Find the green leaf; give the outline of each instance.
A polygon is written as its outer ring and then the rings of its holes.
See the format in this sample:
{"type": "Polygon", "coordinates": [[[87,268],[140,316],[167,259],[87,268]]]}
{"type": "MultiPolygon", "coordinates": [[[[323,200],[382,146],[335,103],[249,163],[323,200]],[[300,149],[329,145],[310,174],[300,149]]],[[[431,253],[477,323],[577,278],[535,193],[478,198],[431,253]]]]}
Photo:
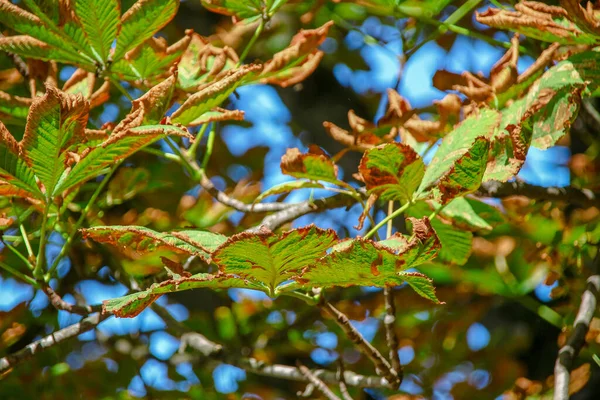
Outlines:
{"type": "Polygon", "coordinates": [[[46,61],[53,61],[70,64],[75,64],[90,69],[94,69],[94,64],[87,60],[72,56],[71,54],[60,49],[51,46],[41,41],[29,36],[23,35],[15,35],[17,36],[0,37],[0,50],[16,54],[28,58],[38,59],[46,61]]]}
{"type": "Polygon", "coordinates": [[[298,178],[303,178],[315,181],[324,181],[343,186],[348,186],[343,182],[337,179],[337,167],[330,158],[321,152],[311,152],[303,154],[296,148],[288,148],[285,155],[282,157],[280,166],[283,173],[298,178]]]}
{"type": "Polygon", "coordinates": [[[469,231],[456,228],[451,225],[446,224],[438,219],[434,219],[431,223],[438,237],[441,244],[441,249],[438,256],[440,260],[453,264],[460,265],[464,265],[467,261],[471,253],[472,247],[473,234],[469,231]]]}
{"type": "Polygon", "coordinates": [[[20,145],[23,150],[26,161],[32,168],[44,187],[47,198],[51,198],[54,194],[54,190],[62,174],[66,168],[67,154],[66,150],[73,144],[83,141],[85,126],[87,122],[89,107],[88,103],[79,95],[72,95],[62,92],[49,85],[44,96],[36,98],[31,107],[23,139],[20,145]]]}
{"type": "Polygon", "coordinates": [[[399,143],[388,143],[369,150],[364,153],[359,166],[359,171],[363,178],[369,192],[379,195],[382,200],[399,200],[404,203],[410,200],[416,190],[419,186],[424,175],[425,170],[423,161],[414,150],[410,146],[399,143]]]}
{"type": "Polygon", "coordinates": [[[327,250],[338,240],[334,231],[320,229],[312,226],[292,230],[279,235],[269,231],[262,231],[255,233],[245,232],[232,236],[213,253],[213,260],[222,273],[235,275],[262,283],[268,290],[271,295],[275,295],[275,291],[278,285],[299,273],[301,269],[325,255],[327,250]]]}
{"type": "Polygon", "coordinates": [[[202,89],[188,98],[171,116],[172,121],[184,125],[188,125],[207,112],[218,106],[225,101],[228,97],[242,82],[245,77],[251,73],[260,69],[261,65],[256,65],[248,64],[227,72],[222,79],[208,84],[202,89]]]}
{"type": "Polygon", "coordinates": [[[168,293],[198,288],[225,289],[233,287],[245,287],[251,289],[259,289],[258,286],[250,282],[245,284],[243,280],[231,275],[216,275],[201,273],[185,278],[173,279],[154,284],[147,290],[125,296],[103,301],[103,313],[111,313],[120,318],[131,318],[136,316],[155,301],[163,294],[168,293]]]}
{"type": "Polygon", "coordinates": [[[100,243],[107,243],[113,245],[119,250],[129,249],[141,254],[149,254],[167,250],[179,254],[192,255],[197,256],[205,260],[210,259],[210,253],[216,249],[219,245],[225,242],[226,238],[222,235],[206,231],[185,230],[168,233],[160,233],[144,227],[138,226],[101,226],[81,230],[85,238],[90,238],[100,243]]]}
{"type": "Polygon", "coordinates": [[[274,186],[262,193],[256,198],[254,202],[257,203],[261,201],[268,196],[280,194],[290,192],[294,190],[308,188],[325,188],[322,184],[315,182],[306,181],[300,180],[295,181],[285,182],[274,186]]]}
{"type": "MultiPolygon", "coordinates": [[[[399,248],[393,249],[383,244],[359,238],[354,240],[348,240],[335,247],[331,253],[321,258],[318,262],[309,265],[298,275],[292,278],[302,287],[306,288],[313,287],[326,287],[340,286],[345,287],[357,285],[362,286],[375,286],[379,287],[400,285],[404,282],[412,279],[414,284],[422,288],[424,281],[416,282],[416,275],[403,273],[404,271],[417,265],[421,258],[418,254],[423,254],[423,246],[420,239],[415,239],[399,248]]],[[[433,293],[433,288],[429,280],[430,290],[422,290],[416,292],[439,304],[439,302],[433,293]]],[[[430,237],[435,237],[435,232],[429,230],[430,237]]],[[[427,279],[424,275],[416,274],[421,278],[427,279]]],[[[289,286],[289,291],[295,287],[289,286]]],[[[439,241],[436,248],[439,250],[439,241]]]]}
{"type": "Polygon", "coordinates": [[[20,155],[20,147],[18,143],[6,128],[2,122],[0,122],[0,183],[2,187],[0,192],[3,196],[7,196],[12,193],[19,196],[29,194],[37,198],[43,198],[42,194],[39,189],[36,183],[33,171],[28,166],[25,161],[20,155]],[[20,192],[25,190],[25,193],[20,192]]]}
{"type": "MultiPolygon", "coordinates": [[[[459,197],[446,204],[438,214],[444,218],[452,221],[453,226],[463,230],[468,230],[475,231],[482,230],[487,231],[492,230],[495,225],[503,222],[505,218],[501,212],[495,207],[478,200],[470,198],[459,197]]],[[[434,204],[436,209],[443,207],[439,204],[434,204]]]]}
{"type": "Polygon", "coordinates": [[[105,64],[109,57],[109,53],[113,42],[117,36],[120,26],[120,4],[118,0],[104,0],[100,1],[92,0],[74,0],[75,13],[79,19],[84,32],[98,61],[105,64]]]}
{"type": "Polygon", "coordinates": [[[0,22],[18,32],[29,36],[56,48],[67,57],[73,60],[81,60],[82,58],[77,52],[77,50],[71,46],[71,43],[67,43],[64,38],[52,31],[39,17],[24,10],[14,5],[10,1],[4,0],[0,0],[0,22]]]}
{"type": "Polygon", "coordinates": [[[287,0],[201,0],[202,5],[209,10],[221,14],[234,16],[240,19],[247,19],[246,24],[265,15],[271,17],[276,12],[278,8],[285,4],[287,0]]]}
{"type": "Polygon", "coordinates": [[[117,39],[117,42],[113,58],[114,61],[121,59],[125,54],[144,42],[165,26],[176,15],[179,5],[179,0],[138,0],[135,4],[128,9],[123,15],[121,19],[121,29],[117,39]]]}
{"type": "Polygon", "coordinates": [[[0,117],[4,123],[9,123],[13,124],[24,125],[32,102],[30,98],[16,96],[0,91],[0,117]]]}
{"type": "Polygon", "coordinates": [[[488,139],[500,122],[500,115],[497,111],[488,109],[482,109],[466,119],[443,139],[441,144],[427,168],[420,186],[416,193],[418,198],[423,198],[431,195],[432,189],[435,197],[439,196],[442,203],[446,203],[453,198],[476,191],[480,186],[486,167],[488,159],[489,143],[488,139]]]}

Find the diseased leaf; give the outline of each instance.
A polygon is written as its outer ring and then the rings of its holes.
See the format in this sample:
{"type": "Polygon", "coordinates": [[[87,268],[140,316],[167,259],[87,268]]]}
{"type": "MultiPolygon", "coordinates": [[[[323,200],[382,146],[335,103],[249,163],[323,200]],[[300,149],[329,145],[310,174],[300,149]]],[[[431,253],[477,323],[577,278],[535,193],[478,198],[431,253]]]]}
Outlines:
{"type": "Polygon", "coordinates": [[[317,153],[310,150],[305,154],[300,153],[299,149],[295,148],[288,148],[285,155],[282,157],[280,166],[283,173],[298,178],[304,178],[315,181],[323,181],[333,183],[339,185],[343,183],[337,179],[337,167],[328,156],[321,152],[317,153]]]}
{"type": "Polygon", "coordinates": [[[523,34],[528,37],[548,42],[566,44],[596,44],[600,39],[599,37],[583,31],[570,20],[571,16],[564,8],[533,1],[522,1],[514,6],[516,11],[505,10],[497,8],[490,8],[484,12],[475,14],[478,22],[500,29],[509,29],[523,34]]]}
{"type": "Polygon", "coordinates": [[[257,203],[269,196],[274,195],[290,192],[294,190],[308,188],[321,188],[325,187],[321,184],[316,182],[297,180],[298,181],[285,182],[274,186],[262,193],[256,198],[254,202],[257,203]]]}
{"type": "Polygon", "coordinates": [[[55,48],[57,53],[62,53],[67,57],[73,60],[81,60],[82,57],[78,54],[76,49],[71,46],[71,43],[66,42],[64,38],[52,31],[39,17],[24,10],[14,5],[9,0],[0,0],[0,22],[20,33],[25,34],[44,43],[55,48]]]}
{"type": "MultiPolygon", "coordinates": [[[[437,243],[434,253],[440,248],[434,231],[429,226],[428,237],[415,238],[409,243],[404,240],[398,241],[402,245],[389,247],[382,242],[377,243],[369,240],[361,239],[348,240],[335,247],[332,252],[325,256],[315,263],[309,265],[298,275],[292,278],[302,287],[326,287],[340,286],[345,287],[357,285],[364,286],[396,286],[402,284],[407,276],[404,271],[416,266],[424,259],[423,254],[430,253],[430,249],[425,248],[431,238],[437,243]]],[[[435,295],[431,296],[433,288],[428,291],[416,291],[421,295],[429,293],[426,297],[433,301],[439,303],[435,295]]],[[[425,232],[419,232],[419,222],[414,222],[417,226],[416,237],[425,232]]],[[[424,284],[423,280],[419,283],[413,282],[421,288],[424,284]]],[[[416,274],[420,277],[427,279],[424,275],[416,274]]],[[[387,244],[393,244],[391,240],[387,244]]],[[[428,225],[427,221],[423,222],[428,225]]]]}
{"type": "Polygon", "coordinates": [[[91,69],[95,68],[93,63],[87,60],[76,57],[58,48],[53,47],[41,41],[29,36],[23,35],[16,35],[7,37],[0,37],[0,50],[17,54],[23,57],[70,64],[74,64],[91,69]]]}
{"type": "Polygon", "coordinates": [[[144,42],[165,26],[176,14],[179,6],[179,0],[138,0],[135,4],[128,9],[123,15],[121,19],[121,27],[113,57],[114,62],[121,59],[125,54],[144,42]]]}
{"type": "Polygon", "coordinates": [[[87,122],[89,108],[88,104],[81,96],[66,94],[48,85],[45,96],[36,98],[31,107],[27,122],[23,139],[20,144],[26,161],[31,167],[43,185],[47,198],[51,198],[62,174],[66,170],[67,149],[73,144],[83,140],[85,126],[87,122]]]}
{"type": "Polygon", "coordinates": [[[204,114],[223,103],[232,92],[241,84],[243,79],[249,74],[262,68],[260,65],[248,64],[250,65],[244,65],[237,69],[229,71],[222,79],[208,84],[202,89],[188,98],[171,116],[172,121],[186,126],[196,120],[204,114]]]}
{"type": "MultiPolygon", "coordinates": [[[[488,161],[489,139],[500,121],[500,115],[496,110],[482,109],[475,114],[466,119],[444,138],[433,159],[427,168],[420,186],[416,193],[421,198],[431,195],[432,188],[439,192],[441,202],[445,203],[455,197],[473,192],[479,188],[488,161]]],[[[432,193],[437,197],[438,193],[432,193]]]]}
{"type": "Polygon", "coordinates": [[[217,79],[228,70],[235,68],[239,60],[237,55],[234,50],[228,47],[221,48],[214,46],[205,38],[197,34],[193,33],[191,37],[191,41],[181,58],[178,67],[178,87],[187,92],[195,92],[201,88],[206,83],[217,79]]]}
{"type": "Polygon", "coordinates": [[[96,146],[88,148],[80,155],[79,159],[68,174],[62,178],[56,192],[62,192],[84,181],[99,175],[103,169],[117,161],[125,158],[162,137],[169,134],[192,138],[185,129],[170,125],[156,125],[163,117],[170,104],[175,85],[176,77],[172,76],[151,89],[139,99],[133,101],[131,112],[119,123],[108,137],[96,146]],[[145,123],[154,125],[140,125],[145,123]]]}
{"type": "Polygon", "coordinates": [[[100,243],[107,243],[122,251],[126,248],[134,251],[140,254],[149,254],[167,250],[178,254],[195,255],[207,261],[210,257],[210,253],[226,240],[224,236],[219,234],[206,231],[198,231],[190,230],[167,233],[160,233],[144,227],[138,226],[101,226],[82,230],[84,238],[90,238],[100,243]]]}
{"type": "Polygon", "coordinates": [[[158,80],[165,77],[173,66],[180,59],[191,40],[191,31],[187,31],[185,37],[168,47],[166,40],[160,37],[151,37],[142,44],[126,54],[126,57],[122,58],[111,65],[111,72],[118,74],[124,79],[133,81],[140,80],[149,82],[153,84],[158,80]]]}
{"type": "Polygon", "coordinates": [[[33,172],[25,162],[21,155],[20,147],[18,143],[6,128],[2,122],[0,122],[0,184],[2,188],[0,191],[3,195],[8,195],[13,192],[15,196],[26,197],[30,196],[38,198],[42,198],[42,194],[37,186],[33,172]]]}
{"type": "Polygon", "coordinates": [[[212,122],[235,121],[244,121],[244,111],[238,110],[229,110],[218,107],[215,107],[213,110],[206,112],[199,117],[188,123],[188,126],[197,126],[212,122]]]}
{"type": "Polygon", "coordinates": [[[400,143],[391,143],[378,146],[365,152],[361,160],[359,167],[359,171],[370,193],[378,194],[383,201],[393,200],[398,200],[404,203],[410,200],[420,184],[424,174],[424,163],[417,153],[408,145],[400,143]]]}
{"type": "Polygon", "coordinates": [[[111,46],[116,37],[119,30],[120,20],[120,2],[117,0],[105,0],[101,1],[89,0],[76,0],[74,4],[75,12],[81,23],[84,32],[98,61],[105,64],[108,59],[111,46]]]}
{"type": "Polygon", "coordinates": [[[154,284],[147,290],[125,296],[103,301],[103,313],[111,313],[120,318],[131,318],[136,316],[155,301],[163,294],[168,293],[198,288],[225,289],[235,287],[245,287],[251,289],[260,289],[257,285],[231,275],[216,275],[202,273],[187,277],[182,277],[178,279],[173,279],[154,284]]]}
{"type": "Polygon", "coordinates": [[[317,29],[307,30],[302,30],[295,35],[292,39],[289,47],[275,54],[272,59],[266,62],[263,70],[259,77],[262,83],[275,84],[283,87],[287,87],[300,82],[310,75],[317,67],[323,56],[323,52],[319,51],[318,47],[326,39],[329,29],[333,25],[333,21],[329,21],[317,29]]]}
{"type": "Polygon", "coordinates": [[[280,235],[267,231],[261,231],[257,233],[244,232],[231,237],[213,253],[213,260],[223,274],[232,274],[261,283],[266,287],[271,295],[275,295],[275,291],[278,285],[299,273],[302,268],[325,255],[327,250],[338,240],[334,231],[320,229],[313,226],[309,226],[286,232],[280,235]]]}

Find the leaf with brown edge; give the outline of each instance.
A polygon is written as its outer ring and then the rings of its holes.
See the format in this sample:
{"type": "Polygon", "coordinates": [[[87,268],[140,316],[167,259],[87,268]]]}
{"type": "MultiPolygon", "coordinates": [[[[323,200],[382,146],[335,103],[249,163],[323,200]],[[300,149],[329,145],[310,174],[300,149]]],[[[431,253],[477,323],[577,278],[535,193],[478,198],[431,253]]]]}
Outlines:
{"type": "Polygon", "coordinates": [[[199,288],[222,289],[235,288],[245,288],[259,290],[263,289],[255,283],[237,277],[233,275],[218,274],[217,275],[201,273],[188,277],[181,277],[178,279],[172,279],[154,284],[146,290],[121,297],[105,300],[102,305],[103,313],[111,313],[120,318],[131,318],[136,316],[149,306],[161,296],[168,293],[199,288]]]}
{"type": "Polygon", "coordinates": [[[58,48],[52,47],[46,43],[26,35],[13,35],[15,36],[0,37],[0,50],[17,54],[24,57],[48,61],[54,61],[67,64],[73,64],[91,69],[95,68],[92,62],[74,56],[58,48]]]}
{"type": "Polygon", "coordinates": [[[117,61],[148,39],[161,29],[176,15],[179,5],[179,0],[138,0],[121,16],[121,26],[113,56],[113,61],[117,61]]]}
{"type": "Polygon", "coordinates": [[[300,189],[315,188],[325,188],[322,184],[315,182],[300,180],[295,180],[297,181],[284,182],[278,185],[273,186],[262,193],[254,200],[254,203],[258,203],[267,197],[272,195],[276,195],[290,192],[294,190],[300,189]]]}
{"type": "Polygon", "coordinates": [[[244,23],[248,24],[264,16],[267,18],[271,18],[276,11],[287,1],[285,0],[205,0],[201,0],[202,5],[209,10],[216,13],[233,17],[234,21],[244,20],[244,23]]]}
{"type": "Polygon", "coordinates": [[[62,192],[98,175],[106,167],[129,156],[145,146],[149,145],[165,135],[173,135],[194,138],[183,128],[167,124],[161,125],[155,124],[162,120],[166,111],[170,106],[173,93],[175,88],[176,76],[173,75],[152,88],[140,98],[132,102],[132,108],[129,114],[123,119],[119,123],[105,140],[92,147],[87,148],[79,155],[79,159],[57,187],[57,192],[62,192]]]}
{"type": "Polygon", "coordinates": [[[359,166],[359,171],[370,193],[377,194],[383,201],[398,200],[404,203],[410,200],[416,190],[419,186],[423,177],[425,170],[424,164],[421,158],[410,146],[400,143],[388,143],[369,150],[364,153],[359,166]]]}
{"type": "Polygon", "coordinates": [[[496,111],[487,109],[479,109],[477,113],[466,119],[445,137],[426,170],[421,184],[415,193],[418,198],[423,198],[431,196],[435,198],[439,197],[442,203],[446,203],[455,197],[471,193],[478,189],[482,181],[488,160],[489,144],[489,139],[500,122],[501,115],[496,111]]]}
{"type": "Polygon", "coordinates": [[[225,101],[228,97],[243,81],[248,75],[260,70],[263,66],[254,64],[248,64],[227,72],[224,77],[207,85],[196,93],[189,97],[171,116],[172,121],[183,125],[187,125],[203,115],[205,113],[218,106],[225,101]]]}
{"type": "Polygon", "coordinates": [[[110,83],[107,81],[103,82],[101,86],[95,91],[96,79],[95,74],[82,69],[77,69],[65,83],[62,89],[64,92],[72,94],[81,94],[86,99],[90,101],[90,109],[98,106],[109,100],[110,96],[110,83]]]}
{"type": "Polygon", "coordinates": [[[53,87],[48,86],[45,95],[35,99],[30,109],[24,135],[20,145],[24,158],[44,186],[46,196],[51,199],[55,194],[55,189],[63,173],[66,169],[67,150],[70,146],[83,140],[85,127],[88,117],[89,105],[81,95],[72,95],[64,93],[53,87]]]}
{"type": "Polygon", "coordinates": [[[199,231],[189,230],[166,233],[157,232],[147,228],[139,226],[101,226],[81,230],[84,238],[89,238],[99,243],[104,243],[112,245],[119,251],[132,250],[139,254],[148,254],[161,251],[165,251],[188,256],[193,255],[199,257],[204,260],[208,260],[212,251],[227,239],[222,235],[206,231],[199,231]]]}
{"type": "Polygon", "coordinates": [[[528,37],[548,42],[566,44],[597,44],[600,38],[584,31],[570,20],[573,16],[561,7],[547,5],[541,2],[529,1],[523,1],[515,5],[515,11],[496,8],[490,8],[482,13],[476,12],[475,16],[478,22],[500,29],[509,29],[523,34],[528,37]]]}
{"type": "Polygon", "coordinates": [[[214,109],[204,113],[199,117],[188,123],[188,126],[197,126],[208,123],[213,122],[236,121],[244,121],[244,111],[238,110],[230,110],[224,109],[220,107],[215,107],[214,109]]]}
{"type": "Polygon", "coordinates": [[[33,170],[29,167],[21,155],[21,152],[19,144],[10,133],[1,121],[0,124],[0,184],[1,186],[0,193],[5,196],[32,197],[40,199],[44,197],[38,187],[35,179],[33,170]]]}
{"type": "Polygon", "coordinates": [[[330,136],[335,140],[352,150],[363,152],[380,144],[392,141],[394,137],[398,135],[398,130],[394,127],[385,126],[380,128],[371,122],[357,116],[352,109],[348,113],[348,119],[351,131],[345,130],[330,122],[324,122],[323,125],[330,136]]]}
{"type": "Polygon", "coordinates": [[[302,268],[314,262],[319,258],[325,255],[327,251],[338,239],[336,233],[332,230],[323,230],[312,225],[278,234],[265,230],[257,232],[245,232],[232,236],[213,253],[213,261],[223,274],[232,274],[263,284],[271,296],[275,296],[277,287],[282,283],[300,272],[302,268]]]}
{"type": "MultiPolygon", "coordinates": [[[[328,254],[315,263],[304,268],[301,273],[293,277],[297,285],[286,287],[286,291],[299,287],[305,288],[318,287],[324,288],[338,286],[345,287],[358,285],[363,286],[391,287],[400,285],[410,280],[418,287],[417,293],[439,304],[430,281],[422,274],[406,273],[405,271],[419,264],[424,257],[420,257],[419,254],[428,253],[418,239],[414,239],[411,243],[405,245],[400,249],[394,249],[383,244],[359,238],[342,242],[328,254]]],[[[430,237],[435,234],[432,230],[430,237]]]]}
{"type": "Polygon", "coordinates": [[[330,28],[334,24],[333,21],[329,21],[318,28],[310,30],[302,30],[293,37],[289,46],[283,50],[275,54],[272,59],[266,62],[263,70],[259,77],[263,83],[275,84],[285,87],[301,82],[315,70],[323,56],[323,53],[317,49],[326,38],[330,28]]]}
{"type": "Polygon", "coordinates": [[[310,149],[308,153],[303,154],[296,148],[288,148],[285,155],[281,157],[281,162],[280,166],[283,173],[297,178],[303,178],[315,181],[323,181],[339,185],[345,186],[344,183],[337,179],[337,175],[338,171],[337,167],[329,157],[321,153],[317,153],[310,149]]]}
{"type": "Polygon", "coordinates": [[[121,59],[111,65],[111,72],[119,75],[122,79],[132,81],[141,81],[147,84],[154,84],[161,79],[168,75],[170,70],[177,64],[191,41],[192,30],[187,30],[184,37],[170,46],[167,45],[167,41],[161,37],[151,37],[142,44],[129,52],[121,59]]]}
{"type": "Polygon", "coordinates": [[[227,46],[222,48],[214,46],[205,38],[195,33],[191,34],[191,41],[187,48],[183,54],[178,65],[178,87],[187,92],[195,92],[199,90],[201,86],[209,82],[217,79],[228,70],[233,69],[239,61],[239,58],[233,49],[227,46]]]}

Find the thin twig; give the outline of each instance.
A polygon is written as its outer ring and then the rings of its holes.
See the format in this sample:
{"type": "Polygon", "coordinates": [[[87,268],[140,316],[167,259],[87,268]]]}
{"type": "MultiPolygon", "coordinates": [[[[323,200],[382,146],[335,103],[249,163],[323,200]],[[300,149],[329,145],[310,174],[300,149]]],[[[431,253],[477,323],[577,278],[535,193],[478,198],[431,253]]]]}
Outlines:
{"type": "MultiPolygon", "coordinates": [[[[252,358],[242,358],[238,359],[227,359],[227,362],[252,373],[268,377],[302,382],[306,382],[307,378],[302,374],[298,368],[291,366],[276,364],[267,364],[252,358]]],[[[382,388],[389,387],[389,383],[386,379],[381,377],[360,375],[350,371],[344,371],[344,379],[347,384],[354,387],[375,388],[382,388]]],[[[324,383],[335,384],[339,381],[335,372],[323,370],[313,370],[312,373],[320,378],[324,383]]]]}
{"type": "Polygon", "coordinates": [[[597,309],[598,299],[600,291],[600,248],[594,260],[594,274],[588,278],[586,289],[582,295],[579,309],[574,323],[573,330],[563,347],[559,351],[554,370],[555,378],[554,400],[567,400],[569,396],[570,370],[572,369],[575,359],[585,343],[585,337],[589,329],[590,323],[597,309]]]}
{"type": "Polygon", "coordinates": [[[101,322],[111,315],[97,313],[83,319],[79,322],[64,328],[31,343],[22,349],[14,353],[0,359],[0,374],[12,368],[19,363],[24,361],[38,354],[55,345],[68,340],[93,329],[101,322]]]}
{"type": "Polygon", "coordinates": [[[482,184],[476,194],[480,196],[502,198],[518,195],[525,196],[531,199],[538,200],[559,201],[563,201],[585,207],[600,206],[600,194],[591,191],[587,189],[579,189],[571,187],[545,187],[537,186],[518,181],[512,182],[489,181],[482,184]]]}
{"type": "Polygon", "coordinates": [[[400,378],[397,373],[390,364],[373,345],[366,340],[351,323],[348,317],[343,313],[337,309],[330,303],[324,300],[318,305],[322,310],[334,318],[337,323],[342,329],[348,338],[357,346],[359,350],[371,360],[380,374],[385,377],[388,382],[390,382],[390,387],[397,388],[400,383],[400,378]]]}
{"type": "Polygon", "coordinates": [[[49,299],[50,303],[57,309],[80,315],[88,315],[92,313],[101,311],[102,307],[101,305],[91,306],[86,306],[74,305],[70,304],[63,300],[61,296],[56,293],[48,284],[42,281],[38,281],[40,286],[49,299]]]}
{"type": "MultiPolygon", "coordinates": [[[[398,340],[395,329],[396,313],[393,289],[389,287],[384,287],[384,297],[386,314],[384,318],[384,324],[386,335],[386,340],[389,351],[389,357],[392,367],[398,374],[401,383],[403,379],[403,369],[399,359],[398,348],[399,347],[398,340]]],[[[387,226],[386,238],[389,238],[392,234],[392,220],[390,219],[387,226]]],[[[388,201],[388,215],[392,215],[393,211],[394,201],[388,201]]]]}
{"type": "Polygon", "coordinates": [[[353,197],[343,194],[339,194],[333,196],[299,203],[278,212],[265,217],[259,226],[252,229],[250,231],[258,230],[261,225],[271,230],[274,230],[286,223],[309,213],[322,211],[327,209],[331,209],[343,207],[349,207],[356,203],[356,201],[353,197]]]}
{"type": "Polygon", "coordinates": [[[338,359],[338,368],[336,376],[339,382],[339,385],[340,391],[342,395],[343,400],[353,400],[349,393],[345,379],[345,371],[342,359],[338,359]]]}
{"type": "Polygon", "coordinates": [[[340,398],[333,393],[321,379],[320,379],[311,372],[310,369],[305,366],[299,361],[297,361],[297,366],[300,371],[314,386],[318,390],[329,400],[340,400],[340,398]]]}

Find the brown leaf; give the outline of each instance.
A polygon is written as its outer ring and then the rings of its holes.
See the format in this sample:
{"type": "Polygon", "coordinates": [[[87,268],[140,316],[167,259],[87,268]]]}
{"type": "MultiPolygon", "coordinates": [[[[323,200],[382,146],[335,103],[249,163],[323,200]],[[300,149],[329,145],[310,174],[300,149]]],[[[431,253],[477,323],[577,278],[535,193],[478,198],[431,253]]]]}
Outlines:
{"type": "Polygon", "coordinates": [[[580,0],[560,0],[560,3],[566,12],[566,17],[577,25],[581,29],[586,32],[596,36],[600,36],[600,21],[596,18],[593,6],[593,2],[589,1],[586,1],[587,5],[585,9],[580,5],[580,0]]]}
{"type": "Polygon", "coordinates": [[[355,226],[355,229],[360,230],[362,230],[364,225],[365,220],[369,214],[372,208],[376,202],[379,196],[375,194],[371,194],[368,198],[364,209],[359,217],[357,226],[355,226]]]}

